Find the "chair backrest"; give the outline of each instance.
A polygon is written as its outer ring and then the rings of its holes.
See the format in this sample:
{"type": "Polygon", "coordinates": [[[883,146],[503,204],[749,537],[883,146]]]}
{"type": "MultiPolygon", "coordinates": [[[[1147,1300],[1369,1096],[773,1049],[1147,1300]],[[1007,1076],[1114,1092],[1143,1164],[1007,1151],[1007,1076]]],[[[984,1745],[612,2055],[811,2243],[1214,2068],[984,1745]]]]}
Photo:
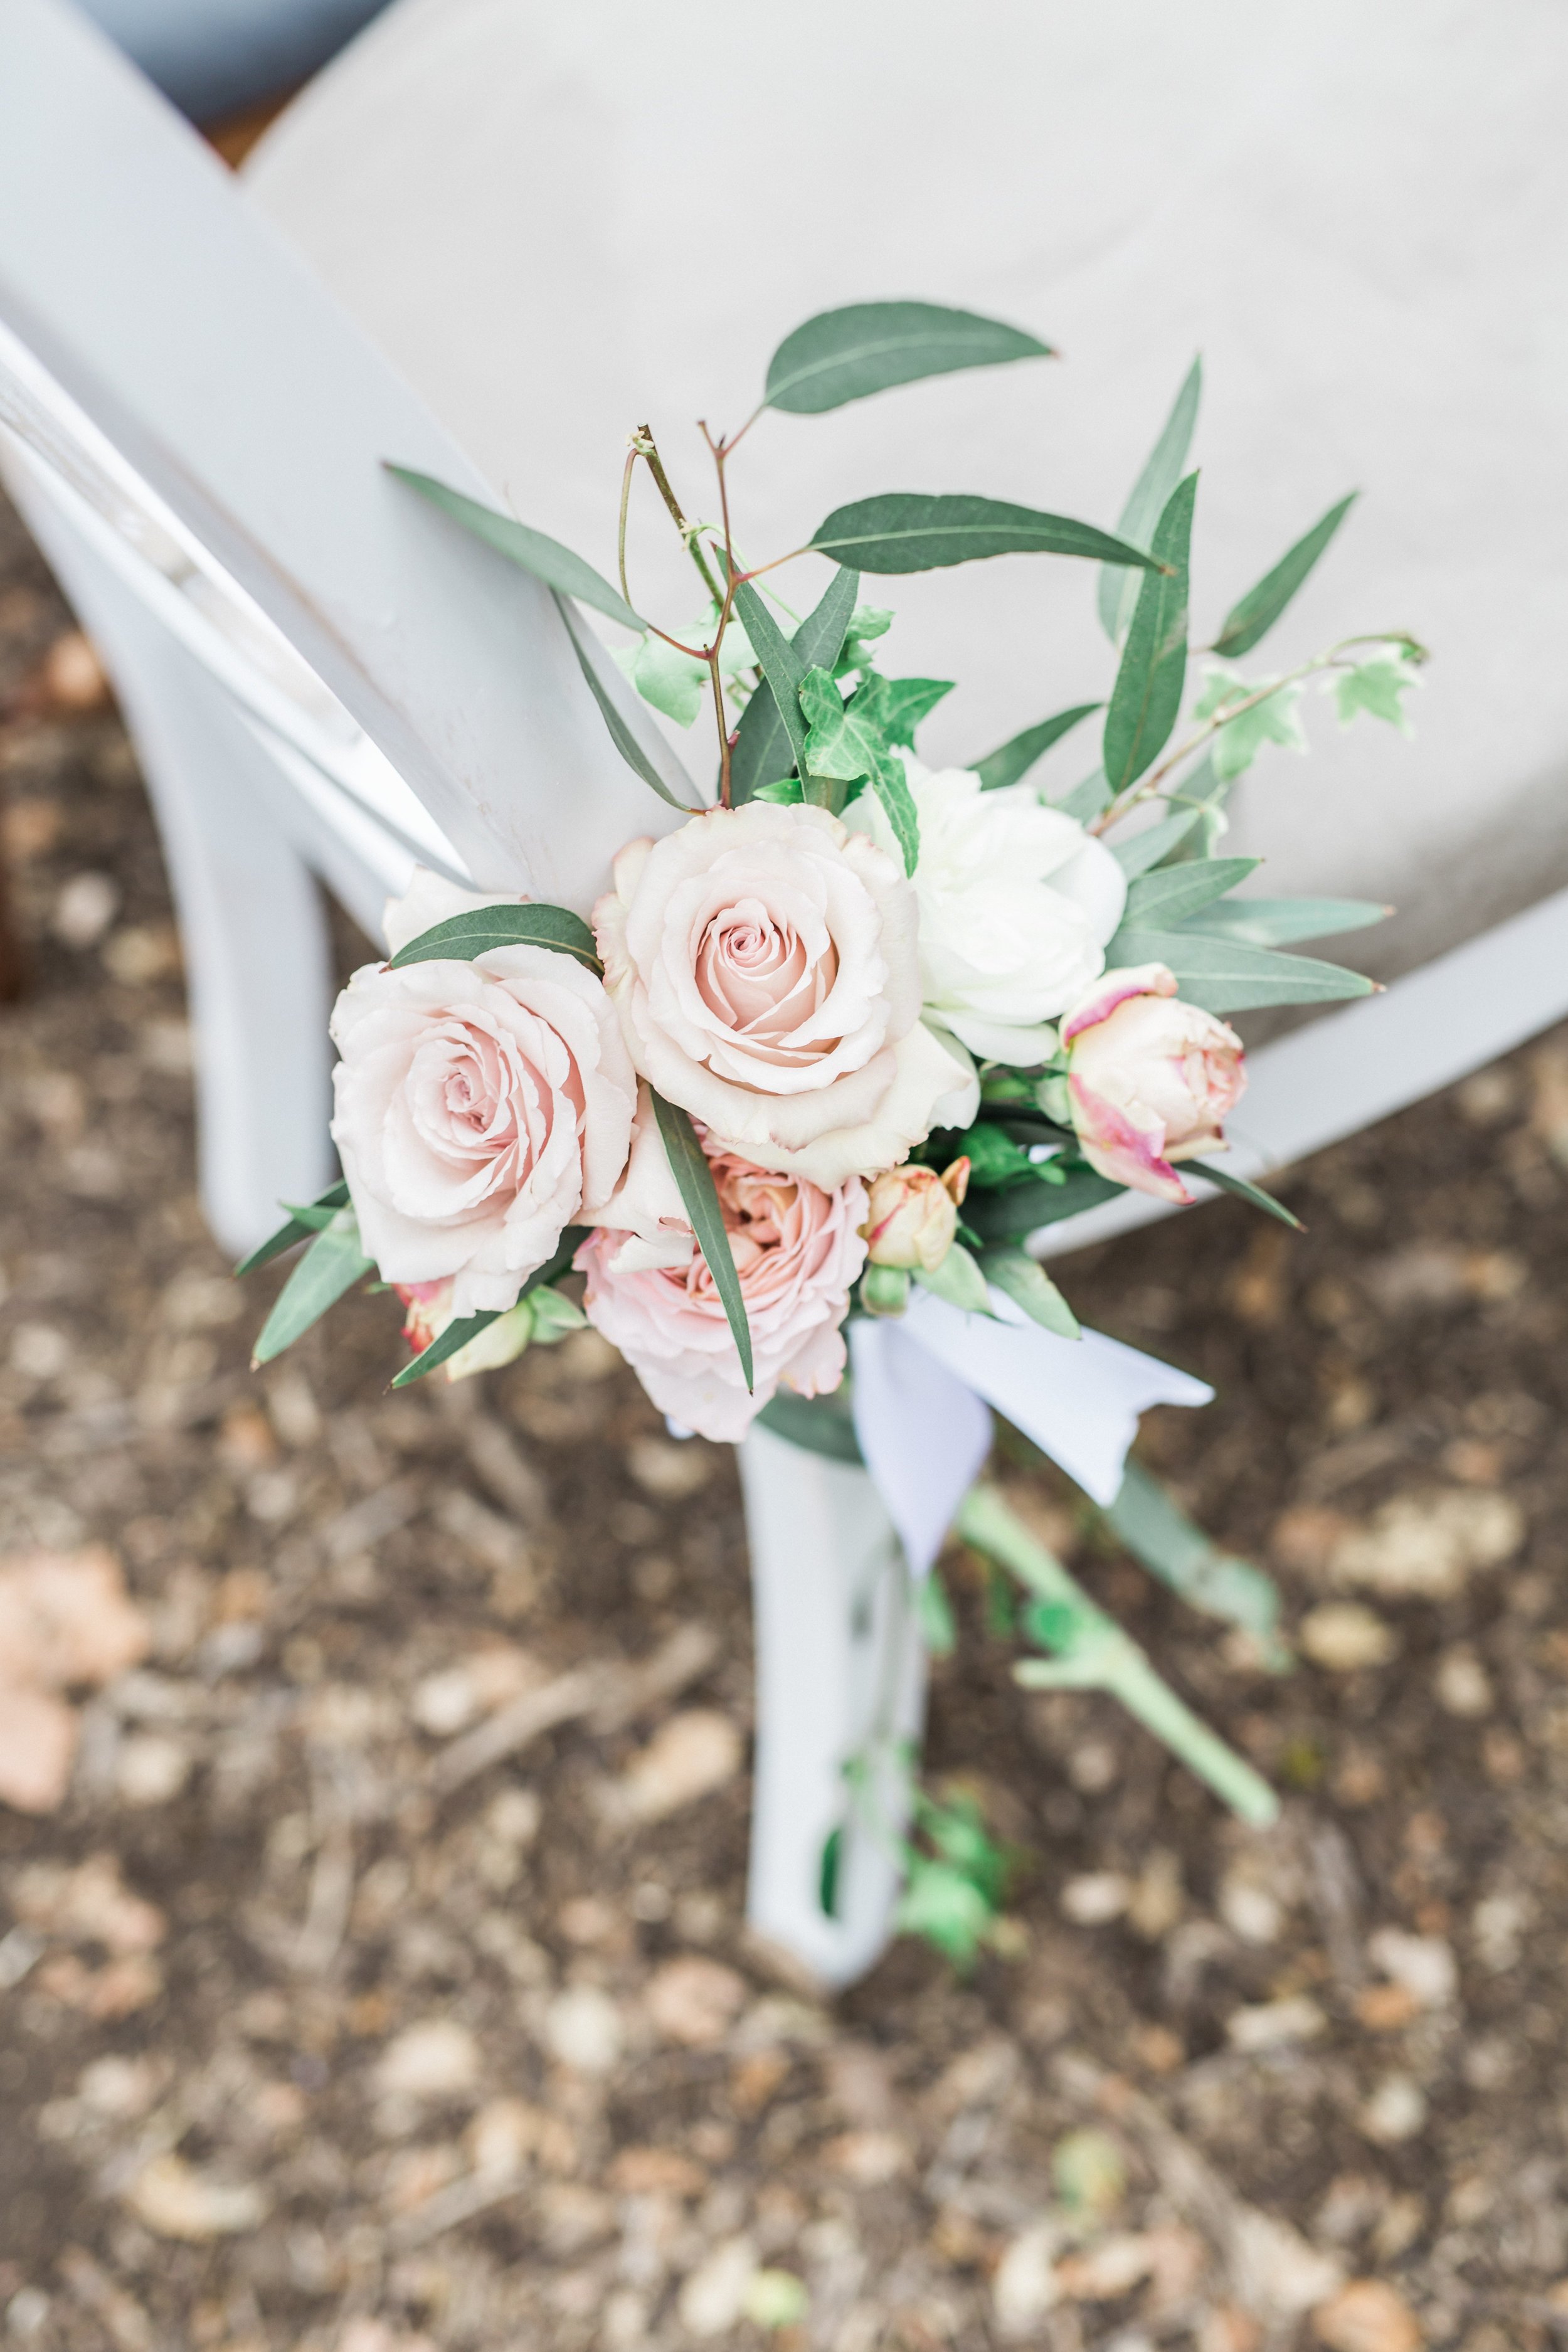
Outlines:
{"type": "MultiPolygon", "coordinates": [[[[603,885],[611,854],[626,837],[675,821],[614,749],[549,592],[461,533],[385,475],[381,460],[394,457],[492,498],[483,477],[173,111],[76,13],[57,0],[10,0],[0,24],[0,420],[61,475],[140,565],[150,593],[195,633],[213,622],[233,672],[270,673],[255,690],[293,700],[329,736],[333,701],[395,770],[481,883],[584,906],[603,885]],[[271,632],[278,632],[311,675],[304,679],[271,632]]],[[[585,655],[679,793],[691,797],[682,771],[594,639],[584,636],[585,655]]]]}
{"type": "MultiPolygon", "coordinates": [[[[738,531],[749,560],[798,543],[837,499],[885,488],[979,489],[1112,524],[1196,345],[1206,360],[1194,616],[1207,626],[1346,488],[1368,495],[1287,622],[1248,666],[1261,673],[1355,627],[1410,626],[1436,648],[1412,743],[1369,721],[1340,738],[1329,706],[1310,698],[1311,765],[1270,752],[1240,793],[1237,844],[1268,855],[1268,887],[1396,899],[1403,915],[1367,951],[1401,970],[1567,880],[1568,580],[1551,519],[1568,506],[1560,359],[1568,262],[1568,16],[1550,0],[1321,0],[1312,8],[1258,8],[1253,0],[665,0],[548,9],[533,0],[400,0],[287,111],[247,167],[254,195],[528,517],[609,568],[625,432],[647,417],[699,509],[713,498],[692,419],[733,425],[749,414],[773,343],[807,314],[839,301],[910,293],[1011,316],[1064,347],[1063,363],[947,378],[821,417],[765,419],[733,466],[738,531]]],[[[1020,560],[888,585],[898,667],[963,682],[928,727],[941,757],[975,757],[1019,726],[1103,688],[1109,667],[1084,566],[1020,560]]],[[[634,526],[633,592],[683,617],[691,595],[652,501],[634,526]]],[[[1065,785],[1091,762],[1073,740],[1055,757],[1065,785]]]]}

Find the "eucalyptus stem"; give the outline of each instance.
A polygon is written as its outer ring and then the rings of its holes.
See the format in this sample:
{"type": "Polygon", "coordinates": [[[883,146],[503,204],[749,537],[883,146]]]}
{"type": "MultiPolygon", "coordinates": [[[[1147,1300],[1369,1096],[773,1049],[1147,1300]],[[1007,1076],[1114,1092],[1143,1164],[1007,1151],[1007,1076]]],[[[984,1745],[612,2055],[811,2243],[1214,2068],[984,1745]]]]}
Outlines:
{"type": "Polygon", "coordinates": [[[712,576],[700,548],[694,530],[687,521],[669,480],[648,425],[645,424],[637,427],[632,443],[633,453],[644,459],[680,536],[716,605],[722,603],[721,591],[712,576]]]}
{"type": "Polygon", "coordinates": [[[629,446],[624,470],[618,519],[617,554],[619,581],[622,593],[628,606],[631,603],[626,567],[626,537],[631,485],[639,452],[635,438],[629,446]]]}
{"type": "Polygon", "coordinates": [[[1014,1667],[1015,1678],[1023,1687],[1098,1689],[1110,1693],[1246,1822],[1268,1827],[1279,1818],[1279,1800],[1259,1775],[1198,1717],[1161,1678],[1144,1652],[1086,1592],[1053,1556],[1038,1544],[994,1487],[982,1484],[973,1488],[957,1513],[955,1530],[963,1540],[1004,1568],[1037,1598],[1064,1614],[1061,1634],[1042,1636],[1058,1654],[1054,1660],[1025,1660],[1014,1667]]]}

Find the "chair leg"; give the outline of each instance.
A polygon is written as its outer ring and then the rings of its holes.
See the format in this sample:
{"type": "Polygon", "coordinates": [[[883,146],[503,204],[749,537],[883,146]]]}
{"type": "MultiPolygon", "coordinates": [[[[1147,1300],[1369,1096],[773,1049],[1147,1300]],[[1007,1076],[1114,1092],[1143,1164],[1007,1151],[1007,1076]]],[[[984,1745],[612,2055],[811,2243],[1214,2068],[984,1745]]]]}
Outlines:
{"type": "Polygon", "coordinates": [[[741,1447],[740,1461],[752,1566],[757,1681],[757,1722],[748,1916],[752,1927],[833,1987],[850,1983],[872,1966],[888,1942],[900,1882],[898,1847],[908,1824],[908,1777],[902,1757],[919,1738],[924,1712],[925,1660],[901,1553],[878,1494],[865,1471],[805,1452],[755,1427],[741,1447]],[[834,1916],[821,1907],[824,1847],[835,1828],[842,1829],[834,1916]],[[868,1767],[864,1783],[852,1794],[843,1768],[857,1757],[868,1767]]]}
{"type": "Polygon", "coordinates": [[[279,782],[268,755],[216,682],[170,635],[54,504],[16,483],[26,518],[110,672],[153,803],[178,915],[189,988],[197,1096],[199,1183],[207,1223],[223,1247],[239,1255],[279,1223],[278,1202],[313,1198],[330,1179],[330,953],[321,891],[279,820],[279,782]]]}

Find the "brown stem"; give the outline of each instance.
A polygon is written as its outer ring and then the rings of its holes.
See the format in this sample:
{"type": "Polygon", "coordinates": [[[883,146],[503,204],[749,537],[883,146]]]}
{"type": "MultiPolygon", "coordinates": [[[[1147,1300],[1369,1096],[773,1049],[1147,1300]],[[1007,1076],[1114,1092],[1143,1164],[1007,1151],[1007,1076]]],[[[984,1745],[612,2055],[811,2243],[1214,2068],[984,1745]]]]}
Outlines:
{"type": "Polygon", "coordinates": [[[631,604],[626,558],[626,535],[630,492],[636,465],[640,453],[634,439],[629,446],[624,471],[619,512],[617,547],[619,580],[622,594],[627,604],[631,604]]]}
{"type": "Polygon", "coordinates": [[[722,807],[728,810],[731,804],[731,745],[719,666],[717,643],[708,659],[721,747],[720,800],[722,807]]]}
{"type": "Polygon", "coordinates": [[[644,458],[670,515],[715,604],[721,602],[721,592],[712,578],[670,483],[648,425],[637,426],[632,444],[634,453],[644,458]]]}

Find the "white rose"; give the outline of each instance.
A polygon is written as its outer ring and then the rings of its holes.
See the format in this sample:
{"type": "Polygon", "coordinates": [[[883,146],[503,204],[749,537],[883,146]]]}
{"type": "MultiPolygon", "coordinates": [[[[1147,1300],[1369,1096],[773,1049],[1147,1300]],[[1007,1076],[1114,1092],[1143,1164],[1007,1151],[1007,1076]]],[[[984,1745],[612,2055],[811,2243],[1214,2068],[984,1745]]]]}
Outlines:
{"type": "MultiPolygon", "coordinates": [[[[523,945],[491,950],[472,961],[435,960],[395,970],[370,964],[355,973],[335,1006],[331,1031],[339,1049],[332,1129],[366,1250],[389,1283],[413,1286],[452,1277],[452,1315],[510,1307],[527,1276],[552,1256],[566,1224],[589,1222],[620,1179],[627,1154],[637,1087],[613,1008],[600,981],[567,954],[523,945]]],[[[500,902],[500,894],[474,894],[422,873],[404,900],[388,907],[384,926],[394,951],[438,921],[465,908],[500,902]]]]}
{"type": "MultiPolygon", "coordinates": [[[[980,1057],[1026,1066],[1048,1057],[1057,1043],[1049,1024],[1076,1001],[1104,969],[1105,947],[1120,924],[1126,897],[1126,880],[1117,858],[1074,819],[1042,803],[1028,783],[987,793],[972,771],[928,772],[911,759],[905,764],[920,823],[920,856],[913,882],[919,904],[921,975],[925,1012],[980,1057]]],[[[847,821],[890,850],[893,838],[879,801],[868,791],[852,803],[847,821]]]]}
{"type": "Polygon", "coordinates": [[[633,842],[616,859],[614,888],[594,908],[594,928],[635,1066],[657,1091],[702,1122],[713,1138],[752,1164],[794,1173],[830,1192],[850,1176],[895,1165],[936,1124],[967,1124],[977,1097],[973,1070],[921,1023],[915,897],[895,860],[823,810],[752,802],[735,811],[708,811],[662,840],[633,842]]]}

